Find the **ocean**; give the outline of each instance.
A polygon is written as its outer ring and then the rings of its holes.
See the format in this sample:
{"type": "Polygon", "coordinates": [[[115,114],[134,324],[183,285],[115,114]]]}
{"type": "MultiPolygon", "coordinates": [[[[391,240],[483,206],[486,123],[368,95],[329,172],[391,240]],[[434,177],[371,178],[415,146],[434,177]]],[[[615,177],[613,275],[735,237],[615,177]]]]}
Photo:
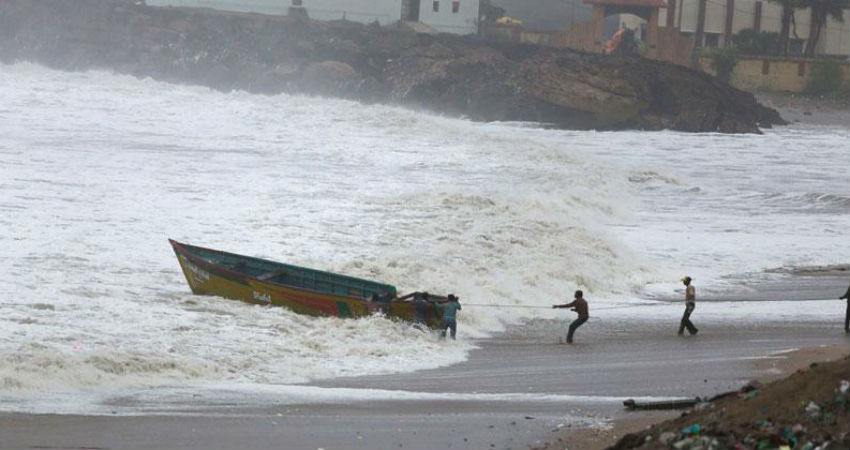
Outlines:
{"type": "MultiPolygon", "coordinates": [[[[24,63],[0,66],[0,325],[0,410],[98,413],[94,406],[127,390],[167,388],[195,393],[223,383],[249,391],[331,377],[402,372],[439,367],[465,360],[477,341],[530,318],[551,316],[545,307],[568,300],[575,289],[583,289],[595,308],[609,315],[643,317],[647,306],[673,311],[669,299],[681,297],[680,276],[693,276],[700,296],[723,295],[750,283],[804,268],[846,264],[850,241],[850,128],[797,124],[768,130],[762,135],[565,131],[527,123],[479,123],[407,109],[316,97],[220,92],[97,71],[68,73],[24,63]],[[417,290],[458,295],[468,305],[460,315],[460,341],[450,342],[380,317],[357,320],[303,317],[289,311],[191,294],[167,239],[388,282],[405,292],[417,290]],[[479,307],[475,304],[498,304],[536,308],[479,307]]],[[[819,302],[738,302],[733,309],[743,315],[819,320],[835,315],[819,302]]]]}

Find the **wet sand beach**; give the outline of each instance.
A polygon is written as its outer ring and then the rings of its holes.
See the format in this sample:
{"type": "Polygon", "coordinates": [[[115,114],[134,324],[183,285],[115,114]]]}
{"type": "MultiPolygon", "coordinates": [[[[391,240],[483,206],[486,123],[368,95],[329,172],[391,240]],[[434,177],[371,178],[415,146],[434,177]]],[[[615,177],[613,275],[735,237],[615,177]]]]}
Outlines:
{"type": "MultiPolygon", "coordinates": [[[[760,326],[747,330],[714,326],[698,339],[658,335],[653,327],[636,336],[616,336],[603,342],[566,346],[513,337],[484,342],[468,362],[442,369],[395,376],[340,379],[318,384],[330,388],[378,389],[448,394],[437,400],[342,401],[338,404],[262,406],[211,404],[200,399],[187,403],[181,413],[148,411],[150,415],[127,417],[0,414],[0,434],[3,449],[59,448],[159,449],[164,448],[212,449],[244,448],[341,449],[401,448],[410,449],[517,449],[550,444],[556,448],[582,448],[587,443],[610,443],[625,432],[668,417],[669,413],[634,414],[623,411],[620,398],[645,396],[662,397],[708,396],[736,388],[750,378],[777,374],[773,367],[764,363],[786,358],[784,354],[770,359],[769,354],[793,348],[816,348],[826,345],[845,353],[850,350],[850,343],[836,324],[812,323],[796,328],[780,325],[760,326]],[[552,400],[539,399],[524,394],[557,394],[565,397],[552,400]],[[516,398],[487,399],[486,394],[514,394],[516,398]],[[470,398],[461,394],[481,395],[470,398]]],[[[586,340],[602,333],[586,330],[586,340]]],[[[820,350],[814,354],[819,359],[825,354],[820,350]]]]}
{"type": "MultiPolygon", "coordinates": [[[[5,449],[56,448],[149,449],[175,448],[198,449],[390,449],[448,449],[601,448],[627,432],[668,417],[671,413],[625,413],[620,402],[627,397],[659,398],[709,396],[737,388],[751,378],[775,376],[798,365],[850,350],[850,339],[842,333],[840,322],[756,323],[746,326],[697,321],[702,330],[697,337],[677,337],[669,323],[593,321],[580,330],[576,345],[555,344],[554,336],[563,333],[564,320],[538,320],[496,338],[482,340],[467,362],[444,368],[398,375],[344,378],[314,383],[310,386],[340,393],[380,389],[382,400],[354,400],[343,394],[338,401],[309,404],[274,405],[274,401],[257,405],[195,397],[171,399],[178,409],[139,408],[145,412],[135,416],[84,416],[0,414],[0,446],[5,449]]],[[[136,401],[131,397],[119,400],[124,406],[136,401]]]]}

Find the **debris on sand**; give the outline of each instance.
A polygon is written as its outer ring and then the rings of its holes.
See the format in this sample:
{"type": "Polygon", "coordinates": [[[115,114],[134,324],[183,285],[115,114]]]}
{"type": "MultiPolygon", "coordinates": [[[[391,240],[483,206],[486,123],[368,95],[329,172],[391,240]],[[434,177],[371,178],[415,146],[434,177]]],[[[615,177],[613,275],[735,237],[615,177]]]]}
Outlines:
{"type": "Polygon", "coordinates": [[[765,384],[755,382],[749,384],[733,395],[722,395],[683,413],[681,417],[654,426],[644,431],[627,435],[607,450],[625,450],[632,449],[649,450],[664,449],[687,450],[843,450],[850,449],[850,360],[850,356],[837,361],[813,364],[807,369],[803,369],[782,380],[765,384]]]}

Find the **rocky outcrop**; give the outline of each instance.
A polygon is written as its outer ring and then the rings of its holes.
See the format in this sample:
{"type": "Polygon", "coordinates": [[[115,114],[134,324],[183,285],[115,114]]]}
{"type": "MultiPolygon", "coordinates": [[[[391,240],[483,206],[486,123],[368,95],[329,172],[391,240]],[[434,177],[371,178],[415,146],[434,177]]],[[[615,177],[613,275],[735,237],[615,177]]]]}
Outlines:
{"type": "Polygon", "coordinates": [[[610,57],[544,47],[486,42],[467,37],[421,34],[358,24],[313,22],[294,18],[220,12],[201,9],[153,8],[127,1],[107,0],[3,0],[0,4],[0,62],[28,60],[65,70],[105,68],[121,73],[179,83],[198,84],[222,90],[237,89],[260,93],[307,93],[420,107],[479,120],[537,121],[572,129],[670,129],[687,131],[758,132],[761,127],[784,123],[774,110],[759,105],[752,95],[738,90],[706,74],[678,66],[636,58],[610,57]]]}

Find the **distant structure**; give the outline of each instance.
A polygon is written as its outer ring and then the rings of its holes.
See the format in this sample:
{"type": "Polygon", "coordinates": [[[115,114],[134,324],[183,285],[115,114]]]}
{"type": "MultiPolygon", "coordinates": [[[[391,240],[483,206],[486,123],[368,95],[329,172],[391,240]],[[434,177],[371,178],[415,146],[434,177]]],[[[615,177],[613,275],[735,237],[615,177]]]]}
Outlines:
{"type": "Polygon", "coordinates": [[[658,29],[660,10],[667,7],[666,0],[583,0],[587,4],[592,5],[590,35],[585,49],[595,52],[602,52],[607,36],[605,28],[605,18],[617,15],[630,15],[641,19],[647,23],[648,31],[644,37],[648,55],[655,56],[658,52],[658,29]]]}
{"type": "Polygon", "coordinates": [[[272,15],[288,15],[326,21],[345,20],[367,24],[377,23],[383,26],[401,24],[420,32],[439,32],[459,34],[476,34],[478,29],[479,0],[146,0],[145,4],[151,6],[195,7],[228,11],[247,12],[272,15]]]}
{"type": "MultiPolygon", "coordinates": [[[[730,44],[733,36],[745,29],[750,29],[760,32],[780,32],[782,27],[782,7],[780,2],[757,0],[669,0],[669,4],[666,13],[662,13],[660,27],[676,27],[680,33],[694,40],[696,47],[722,47],[730,44]]],[[[830,17],[826,22],[814,51],[815,55],[840,55],[847,56],[850,52],[850,9],[844,9],[843,14],[844,23],[837,21],[830,17]]],[[[789,45],[789,53],[798,54],[802,52],[810,35],[811,9],[796,8],[791,11],[790,21],[791,25],[789,45]]]]}
{"type": "Polygon", "coordinates": [[[492,4],[505,10],[507,16],[522,21],[524,27],[530,30],[547,32],[564,30],[572,27],[574,24],[588,22],[591,17],[591,7],[580,0],[489,0],[492,4]]]}
{"type": "MultiPolygon", "coordinates": [[[[602,51],[607,40],[621,28],[630,28],[646,47],[645,56],[680,63],[687,63],[694,48],[728,47],[736,34],[748,29],[758,33],[780,33],[782,27],[783,9],[780,1],[762,0],[489,0],[493,5],[504,9],[506,16],[522,22],[522,26],[503,26],[486,24],[485,33],[530,43],[577,48],[589,51],[602,51]]],[[[844,9],[842,22],[828,17],[812,53],[817,56],[849,56],[850,52],[850,9],[844,9]]],[[[801,55],[809,42],[811,15],[811,9],[794,8],[788,19],[790,26],[787,54],[801,55]]]]}

